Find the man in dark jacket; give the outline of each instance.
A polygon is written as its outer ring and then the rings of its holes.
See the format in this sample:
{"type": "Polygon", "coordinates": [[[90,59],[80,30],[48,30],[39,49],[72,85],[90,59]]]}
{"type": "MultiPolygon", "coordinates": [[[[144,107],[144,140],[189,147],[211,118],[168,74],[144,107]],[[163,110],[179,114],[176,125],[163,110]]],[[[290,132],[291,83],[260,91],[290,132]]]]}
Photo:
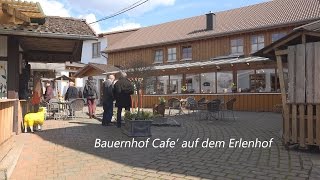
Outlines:
{"type": "Polygon", "coordinates": [[[78,97],[78,91],[76,87],[74,87],[74,82],[70,82],[69,85],[69,87],[66,92],[65,96],[65,100],[71,101],[71,100],[79,98],[78,97]]]}
{"type": "Polygon", "coordinates": [[[122,72],[121,71],[119,80],[114,84],[114,95],[116,102],[116,107],[118,108],[117,113],[117,127],[120,128],[121,126],[121,116],[122,110],[124,107],[126,111],[130,111],[131,105],[132,99],[131,101],[131,96],[134,92],[134,89],[132,84],[127,78],[127,74],[124,72],[122,72]]]}
{"type": "Polygon", "coordinates": [[[102,126],[108,126],[110,125],[113,114],[113,102],[114,100],[113,91],[115,76],[111,74],[112,75],[109,75],[107,80],[103,83],[103,108],[104,112],[103,115],[102,126]]]}
{"type": "Polygon", "coordinates": [[[92,118],[96,118],[95,112],[96,106],[95,99],[98,98],[97,90],[94,83],[93,78],[94,77],[90,76],[89,75],[88,80],[84,88],[83,93],[84,98],[88,99],[87,100],[89,116],[90,120],[92,118]]]}
{"type": "MultiPolygon", "coordinates": [[[[66,101],[70,101],[71,102],[73,100],[78,98],[78,90],[75,86],[74,88],[74,82],[70,82],[69,84],[69,88],[68,88],[66,93],[65,95],[65,99],[66,101]]],[[[69,107],[70,116],[74,116],[74,114],[72,112],[71,108],[69,107]]]]}

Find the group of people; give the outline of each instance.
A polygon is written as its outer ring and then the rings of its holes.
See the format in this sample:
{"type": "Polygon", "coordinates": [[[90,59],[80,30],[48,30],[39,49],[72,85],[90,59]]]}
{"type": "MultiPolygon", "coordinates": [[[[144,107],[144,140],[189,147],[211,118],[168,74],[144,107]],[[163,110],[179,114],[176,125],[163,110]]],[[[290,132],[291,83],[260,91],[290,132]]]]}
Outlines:
{"type": "Polygon", "coordinates": [[[119,78],[116,82],[114,75],[108,75],[108,79],[104,82],[103,89],[103,108],[104,112],[103,114],[102,125],[105,126],[109,126],[111,123],[112,118],[113,114],[113,102],[116,101],[115,105],[117,108],[117,127],[120,128],[121,126],[121,120],[122,110],[125,109],[126,111],[130,111],[131,105],[132,99],[131,101],[131,96],[134,92],[134,88],[131,82],[127,79],[127,75],[125,72],[121,72],[119,78]]]}
{"type": "MultiPolygon", "coordinates": [[[[118,80],[116,80],[114,75],[108,75],[107,80],[103,84],[103,95],[102,99],[103,103],[103,110],[104,110],[103,114],[102,125],[105,126],[110,126],[113,115],[113,102],[116,101],[115,105],[118,109],[117,110],[117,127],[121,128],[121,118],[122,110],[130,111],[131,105],[132,99],[131,101],[131,96],[134,92],[134,88],[131,82],[127,79],[127,75],[125,72],[121,72],[118,80]]],[[[89,76],[87,81],[83,90],[83,96],[87,101],[88,108],[89,118],[96,118],[96,113],[95,115],[96,107],[96,100],[98,97],[98,93],[92,76],[89,76]]],[[[69,87],[66,92],[64,99],[70,101],[79,98],[79,93],[77,88],[75,87],[73,82],[69,82],[69,87]]],[[[46,85],[46,91],[44,97],[44,102],[49,102],[54,96],[53,89],[48,81],[46,85]]]]}

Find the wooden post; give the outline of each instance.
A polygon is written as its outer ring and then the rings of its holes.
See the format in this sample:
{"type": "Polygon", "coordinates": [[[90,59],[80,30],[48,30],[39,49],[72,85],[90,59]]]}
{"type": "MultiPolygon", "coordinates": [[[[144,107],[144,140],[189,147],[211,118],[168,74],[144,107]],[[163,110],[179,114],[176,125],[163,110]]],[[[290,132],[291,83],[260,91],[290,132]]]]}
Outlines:
{"type": "Polygon", "coordinates": [[[8,76],[7,83],[8,95],[7,95],[9,99],[17,99],[19,98],[18,94],[19,90],[19,42],[18,38],[13,36],[9,36],[7,40],[8,47],[7,52],[8,50],[8,76]]]}
{"type": "Polygon", "coordinates": [[[300,130],[299,137],[300,147],[305,147],[305,106],[303,104],[299,104],[299,123],[300,121],[299,126],[300,130]]]}
{"type": "Polygon", "coordinates": [[[293,143],[297,143],[298,141],[298,136],[297,132],[298,134],[297,121],[297,106],[298,105],[294,104],[292,106],[292,137],[293,143]]]}
{"type": "Polygon", "coordinates": [[[308,136],[308,144],[311,145],[314,143],[313,130],[313,106],[312,104],[308,104],[307,109],[307,126],[308,132],[307,130],[308,134],[307,132],[308,136]]]}
{"type": "Polygon", "coordinates": [[[276,58],[277,60],[277,64],[279,76],[280,86],[281,91],[282,103],[284,119],[284,129],[283,127],[284,133],[284,139],[285,143],[288,143],[290,139],[289,138],[289,129],[290,131],[289,124],[289,110],[287,106],[287,103],[286,92],[284,80],[283,67],[282,57],[281,56],[277,56],[276,58]]]}
{"type": "Polygon", "coordinates": [[[316,133],[317,145],[320,145],[320,105],[316,105],[316,133]]]}

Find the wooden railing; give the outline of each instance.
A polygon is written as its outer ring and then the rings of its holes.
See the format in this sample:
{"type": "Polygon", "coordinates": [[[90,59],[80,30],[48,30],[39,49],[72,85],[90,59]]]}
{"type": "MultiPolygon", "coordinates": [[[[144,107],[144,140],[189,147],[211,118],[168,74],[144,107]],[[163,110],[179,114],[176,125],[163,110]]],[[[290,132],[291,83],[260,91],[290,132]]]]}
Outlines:
{"type": "MultiPolygon", "coordinates": [[[[176,97],[180,99],[185,98],[191,96],[195,97],[196,100],[200,100],[202,98],[209,100],[218,99],[216,98],[222,99],[226,102],[232,98],[236,98],[235,107],[234,105],[235,110],[240,111],[259,111],[270,112],[275,111],[276,106],[281,104],[281,93],[231,93],[229,94],[187,94],[165,95],[143,95],[141,104],[143,108],[150,108],[159,103],[159,97],[163,97],[167,100],[173,97],[176,97]]],[[[133,99],[133,107],[137,107],[138,103],[137,102],[137,97],[135,94],[132,99],[133,99]]]]}
{"type": "Polygon", "coordinates": [[[14,100],[0,100],[0,145],[10,138],[13,134],[13,128],[14,110],[14,105],[16,101],[14,100]]]}
{"type": "Polygon", "coordinates": [[[320,146],[320,104],[287,104],[288,111],[290,115],[284,119],[284,137],[285,143],[294,144],[299,144],[300,147],[305,147],[308,145],[315,145],[320,146]]]}
{"type": "Polygon", "coordinates": [[[7,99],[5,100],[0,100],[0,146],[6,141],[12,137],[15,134],[21,133],[21,122],[23,121],[23,117],[29,110],[27,101],[21,100],[21,101],[13,99],[7,99]]]}

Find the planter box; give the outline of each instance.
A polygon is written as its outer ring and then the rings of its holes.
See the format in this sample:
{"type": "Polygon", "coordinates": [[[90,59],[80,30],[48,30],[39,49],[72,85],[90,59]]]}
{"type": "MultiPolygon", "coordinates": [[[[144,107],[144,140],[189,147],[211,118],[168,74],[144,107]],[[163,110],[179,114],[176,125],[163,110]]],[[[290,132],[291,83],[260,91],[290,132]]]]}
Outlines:
{"type": "Polygon", "coordinates": [[[123,132],[125,134],[130,137],[146,137],[151,136],[151,126],[153,121],[151,120],[125,120],[125,124],[123,132]]]}

